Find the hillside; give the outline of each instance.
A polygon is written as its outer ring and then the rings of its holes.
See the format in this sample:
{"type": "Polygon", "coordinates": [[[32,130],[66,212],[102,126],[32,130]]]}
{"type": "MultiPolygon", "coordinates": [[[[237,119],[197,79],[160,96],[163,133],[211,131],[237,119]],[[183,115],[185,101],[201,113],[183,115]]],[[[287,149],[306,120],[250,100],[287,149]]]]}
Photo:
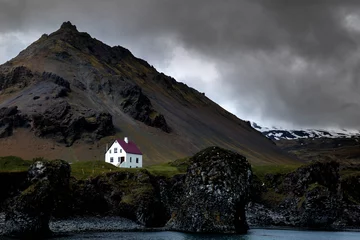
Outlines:
{"type": "Polygon", "coordinates": [[[34,157],[59,158],[71,161],[102,159],[106,144],[112,142],[114,138],[127,136],[137,143],[144,155],[144,164],[159,163],[188,156],[208,146],[215,145],[242,153],[254,164],[259,164],[293,162],[294,160],[280,150],[260,133],[252,128],[249,123],[241,120],[225,110],[201,93],[174,79],[159,72],[145,61],[136,57],[128,50],[119,46],[111,47],[85,33],[80,32],[69,22],[65,22],[56,32],[43,36],[24,50],[16,57],[0,66],[0,155],[14,155],[28,159],[34,157]]]}

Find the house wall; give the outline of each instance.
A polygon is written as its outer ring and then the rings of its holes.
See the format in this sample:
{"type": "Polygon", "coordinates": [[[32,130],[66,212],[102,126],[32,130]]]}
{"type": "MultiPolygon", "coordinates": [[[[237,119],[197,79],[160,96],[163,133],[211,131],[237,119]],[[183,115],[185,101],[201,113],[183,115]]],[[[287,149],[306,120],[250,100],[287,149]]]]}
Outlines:
{"type": "Polygon", "coordinates": [[[142,166],[142,155],[133,154],[127,153],[124,150],[117,141],[115,141],[108,150],[105,154],[105,162],[112,164],[115,166],[125,168],[141,168],[142,166]],[[124,161],[121,165],[120,163],[121,157],[125,157],[125,163],[124,161]],[[136,163],[136,158],[138,158],[138,163],[136,163]],[[117,152],[115,154],[115,150],[116,148],[117,152]],[[111,158],[113,158],[113,160],[111,163],[111,158]]]}
{"type": "Polygon", "coordinates": [[[131,168],[141,168],[142,166],[142,155],[134,154],[130,154],[129,152],[126,157],[126,161],[127,165],[125,166],[130,167],[131,165],[131,168]],[[136,159],[138,159],[138,163],[137,164],[136,159]]]}
{"type": "Polygon", "coordinates": [[[115,141],[108,150],[105,155],[105,162],[112,164],[118,167],[122,167],[123,164],[120,165],[120,163],[119,158],[124,157],[126,160],[126,152],[125,152],[117,141],[115,141]],[[113,158],[113,160],[111,163],[111,158],[113,158]],[[115,149],[117,150],[115,154],[115,149]]]}

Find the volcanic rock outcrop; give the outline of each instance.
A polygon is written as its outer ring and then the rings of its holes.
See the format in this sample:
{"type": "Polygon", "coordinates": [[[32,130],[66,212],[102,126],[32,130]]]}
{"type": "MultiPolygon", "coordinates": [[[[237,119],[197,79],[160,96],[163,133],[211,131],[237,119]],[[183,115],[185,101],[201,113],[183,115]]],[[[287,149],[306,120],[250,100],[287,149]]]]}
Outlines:
{"type": "Polygon", "coordinates": [[[340,170],[339,163],[335,161],[327,161],[325,162],[315,162],[286,174],[266,174],[263,180],[256,179],[252,187],[252,200],[247,209],[247,215],[248,221],[251,226],[280,226],[325,229],[341,229],[345,227],[350,227],[359,226],[359,221],[353,216],[359,216],[360,212],[358,205],[360,198],[359,192],[354,188],[355,184],[359,183],[359,174],[351,174],[347,176],[340,177],[340,170]]]}
{"type": "Polygon", "coordinates": [[[5,228],[5,234],[8,235],[18,237],[37,238],[47,236],[50,234],[49,225],[49,221],[58,196],[64,191],[68,191],[70,174],[70,165],[64,161],[60,160],[56,160],[52,161],[37,161],[31,166],[28,172],[28,187],[24,190],[16,197],[8,201],[8,206],[6,207],[5,228]]]}
{"type": "Polygon", "coordinates": [[[245,215],[245,206],[248,200],[252,175],[250,166],[245,157],[236,153],[216,147],[210,147],[198,153],[193,157],[185,178],[184,189],[184,193],[179,205],[177,211],[172,213],[172,217],[167,225],[170,229],[189,232],[208,232],[231,233],[246,233],[248,228],[245,215]]]}

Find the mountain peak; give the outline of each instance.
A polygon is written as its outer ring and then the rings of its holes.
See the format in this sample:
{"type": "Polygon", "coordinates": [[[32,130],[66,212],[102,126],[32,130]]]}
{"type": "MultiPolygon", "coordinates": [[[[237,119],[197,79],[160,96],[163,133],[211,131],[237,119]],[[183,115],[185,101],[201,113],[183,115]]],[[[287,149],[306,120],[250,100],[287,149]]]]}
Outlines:
{"type": "Polygon", "coordinates": [[[76,32],[78,31],[76,26],[74,25],[69,21],[65,22],[61,25],[60,29],[63,30],[72,31],[76,31],[76,32]]]}

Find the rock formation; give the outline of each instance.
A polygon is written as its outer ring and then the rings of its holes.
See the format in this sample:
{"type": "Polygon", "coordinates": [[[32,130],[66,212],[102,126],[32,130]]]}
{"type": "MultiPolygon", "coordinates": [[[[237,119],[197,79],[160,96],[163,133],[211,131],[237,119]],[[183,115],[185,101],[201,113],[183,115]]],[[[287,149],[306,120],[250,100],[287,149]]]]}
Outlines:
{"type": "Polygon", "coordinates": [[[171,131],[169,126],[167,124],[164,116],[156,111],[153,107],[150,100],[147,96],[143,94],[141,88],[135,85],[127,85],[120,91],[120,95],[125,99],[121,102],[121,106],[125,113],[127,113],[135,119],[141,121],[147,125],[159,128],[165,132],[169,133],[171,131]]]}
{"type": "Polygon", "coordinates": [[[193,158],[190,166],[186,175],[184,186],[184,193],[177,211],[172,213],[172,217],[167,225],[170,229],[189,232],[208,232],[231,233],[246,233],[248,228],[245,215],[245,206],[248,200],[249,193],[252,175],[250,165],[243,156],[233,152],[216,147],[210,147],[196,154],[193,158]]]}
{"type": "Polygon", "coordinates": [[[171,230],[195,232],[244,233],[248,230],[245,215],[245,206],[249,198],[250,183],[252,175],[250,166],[244,157],[236,153],[216,147],[211,147],[197,154],[190,160],[188,172],[168,178],[152,175],[146,170],[134,172],[119,172],[109,173],[82,181],[71,181],[71,191],[57,207],[54,216],[61,217],[92,215],[109,215],[126,217],[148,227],[162,227],[167,223],[166,228],[171,230]]]}
{"type": "Polygon", "coordinates": [[[353,183],[357,183],[359,179],[357,175],[350,176],[341,178],[339,172],[339,163],[335,161],[328,161],[326,162],[315,162],[300,168],[293,172],[286,174],[266,174],[263,182],[259,181],[253,185],[253,191],[252,202],[248,205],[247,215],[249,224],[253,226],[281,226],[324,229],[340,229],[346,226],[351,227],[355,225],[359,226],[359,221],[350,216],[349,211],[355,216],[359,216],[359,208],[354,206],[360,199],[357,191],[350,190],[353,183]]]}
{"type": "Polygon", "coordinates": [[[37,161],[31,166],[28,172],[28,187],[17,196],[8,202],[8,205],[6,209],[5,226],[5,234],[8,235],[18,237],[36,238],[46,236],[50,234],[49,226],[49,222],[54,205],[58,196],[62,192],[67,191],[70,174],[70,168],[69,164],[61,160],[56,160],[52,161],[37,161]]]}
{"type": "Polygon", "coordinates": [[[121,216],[132,220],[147,227],[160,227],[164,225],[168,219],[163,205],[157,190],[155,178],[147,170],[142,170],[137,172],[119,172],[109,173],[82,181],[73,180],[70,184],[72,191],[68,192],[57,206],[54,216],[63,218],[71,216],[100,215],[121,216]]]}
{"type": "Polygon", "coordinates": [[[42,137],[52,137],[59,142],[63,142],[70,146],[78,139],[83,139],[91,142],[114,133],[114,128],[112,122],[112,117],[109,113],[99,112],[87,109],[81,111],[77,111],[65,101],[61,101],[49,106],[44,112],[38,114],[34,114],[31,116],[32,124],[32,128],[37,136],[42,137]]]}

